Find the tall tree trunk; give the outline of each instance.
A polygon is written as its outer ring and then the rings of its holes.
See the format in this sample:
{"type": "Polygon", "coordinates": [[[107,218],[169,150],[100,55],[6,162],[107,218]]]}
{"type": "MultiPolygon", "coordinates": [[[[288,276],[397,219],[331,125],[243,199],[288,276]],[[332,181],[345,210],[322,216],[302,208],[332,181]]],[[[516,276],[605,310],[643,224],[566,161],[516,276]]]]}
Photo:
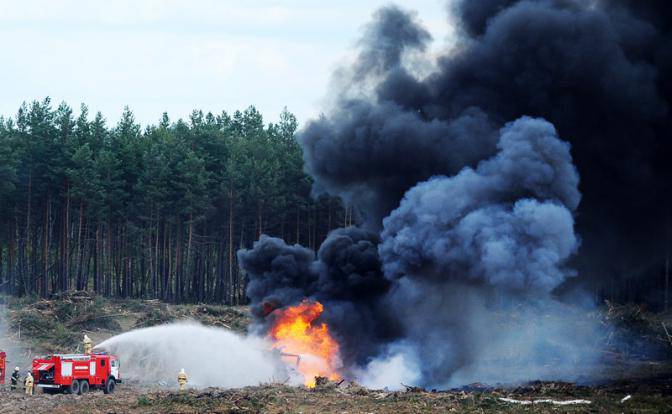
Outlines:
{"type": "Polygon", "coordinates": [[[155,238],[151,240],[152,246],[150,247],[154,249],[154,254],[153,259],[154,261],[152,266],[154,271],[152,275],[153,282],[153,289],[151,293],[151,299],[159,299],[160,283],[159,279],[160,269],[160,260],[159,241],[160,221],[158,217],[159,212],[157,210],[157,218],[154,224],[155,238]]]}
{"type": "MultiPolygon", "coordinates": [[[[41,273],[36,270],[39,269],[38,256],[37,254],[31,254],[30,267],[36,271],[35,278],[32,274],[29,279],[31,291],[35,292],[37,290],[36,286],[35,279],[39,277],[41,273]]],[[[33,226],[31,233],[32,240],[30,245],[37,247],[39,244],[39,235],[37,230],[37,226],[33,226]]]]}
{"type": "Polygon", "coordinates": [[[168,225],[167,219],[165,225],[167,232],[167,237],[164,241],[164,252],[168,252],[165,256],[167,260],[167,271],[164,276],[165,280],[164,285],[166,292],[164,300],[168,300],[172,297],[171,287],[173,278],[173,274],[172,245],[172,227],[168,225]]]}
{"type": "Polygon", "coordinates": [[[103,275],[105,290],[105,295],[109,297],[112,295],[112,267],[113,263],[112,244],[112,234],[111,219],[108,217],[106,232],[106,241],[103,245],[103,254],[102,258],[105,265],[103,275]]]}
{"type": "Polygon", "coordinates": [[[78,278],[81,277],[82,283],[81,290],[88,290],[90,286],[89,282],[90,276],[92,253],[91,244],[89,240],[91,221],[89,218],[84,218],[80,226],[83,226],[83,232],[84,238],[81,242],[82,246],[81,245],[80,257],[77,264],[78,272],[78,278]]]}
{"type": "Polygon", "coordinates": [[[114,271],[115,277],[115,286],[116,290],[115,295],[118,297],[123,297],[122,282],[124,274],[124,265],[123,260],[124,246],[123,242],[124,240],[123,236],[124,226],[118,225],[116,232],[116,236],[114,240],[113,250],[110,250],[115,252],[115,267],[114,271]]]}
{"type": "Polygon", "coordinates": [[[94,278],[93,289],[96,294],[101,294],[100,283],[99,263],[100,257],[100,222],[101,221],[97,220],[95,234],[95,240],[93,260],[93,270],[94,278]]]}
{"type": "Polygon", "coordinates": [[[226,279],[225,281],[226,274],[225,269],[225,260],[226,242],[225,235],[222,235],[218,252],[218,280],[216,290],[216,301],[225,301],[226,297],[225,288],[226,279]]]}
{"type": "Polygon", "coordinates": [[[69,184],[68,182],[67,187],[66,203],[64,212],[63,227],[63,235],[62,233],[63,243],[62,247],[63,253],[63,259],[62,285],[61,289],[67,292],[70,288],[70,259],[69,237],[70,227],[69,229],[70,221],[70,195],[69,184]]]}
{"type": "Polygon", "coordinates": [[[31,209],[32,203],[32,168],[29,172],[29,176],[27,200],[27,204],[26,221],[24,239],[24,247],[22,255],[23,262],[22,265],[22,280],[26,287],[26,291],[30,293],[31,289],[30,279],[33,277],[31,265],[31,217],[32,213],[31,209]]]}
{"type": "Polygon", "coordinates": [[[183,264],[182,261],[182,224],[180,219],[178,217],[177,221],[177,225],[175,263],[175,297],[176,303],[181,303],[183,290],[182,271],[183,264]]]}
{"type": "MultiPolygon", "coordinates": [[[[236,274],[234,286],[235,286],[235,296],[234,305],[239,305],[241,302],[243,285],[243,281],[242,277],[244,276],[239,270],[234,274],[236,274]]],[[[244,249],[245,221],[241,222],[239,245],[239,249],[244,249]]]]}
{"type": "MultiPolygon", "coordinates": [[[[185,272],[188,277],[192,273],[194,273],[194,267],[192,263],[191,250],[192,242],[194,239],[194,217],[193,213],[189,213],[189,238],[187,241],[187,263],[185,272]]],[[[192,291],[189,295],[191,297],[195,293],[192,291]]]]}
{"type": "Polygon", "coordinates": [[[17,291],[20,296],[22,296],[28,293],[27,290],[25,271],[25,248],[26,240],[20,236],[20,233],[18,219],[15,223],[15,231],[17,242],[18,261],[17,264],[17,291]]]}
{"type": "Polygon", "coordinates": [[[669,272],[670,268],[669,251],[666,252],[665,273],[665,284],[664,305],[664,310],[666,311],[668,310],[669,298],[669,282],[670,277],[669,272]]]}
{"type": "Polygon", "coordinates": [[[43,276],[40,290],[40,294],[43,298],[48,296],[49,268],[49,222],[50,216],[51,196],[49,195],[46,202],[44,212],[44,219],[43,248],[43,276]]]}
{"type": "Polygon", "coordinates": [[[15,241],[16,231],[11,231],[16,228],[16,216],[14,216],[14,221],[9,225],[10,231],[9,237],[8,252],[7,266],[8,274],[9,294],[15,294],[16,292],[15,280],[14,261],[14,257],[15,241]]]}
{"type": "MultiPolygon", "coordinates": [[[[194,270],[192,264],[192,251],[193,229],[193,213],[190,213],[189,218],[188,234],[187,253],[185,271],[185,280],[193,279],[195,276],[194,270]]],[[[193,288],[191,293],[187,292],[188,295],[190,296],[194,295],[193,288]]]]}
{"type": "Polygon", "coordinates": [[[233,190],[229,190],[229,213],[228,222],[229,232],[228,255],[229,279],[229,296],[228,300],[229,304],[233,305],[234,303],[235,292],[234,287],[234,246],[233,242],[234,222],[234,195],[233,190]]]}
{"type": "Polygon", "coordinates": [[[82,276],[82,261],[83,257],[82,232],[84,212],[84,205],[83,200],[80,200],[79,213],[78,227],[77,232],[77,241],[76,246],[77,252],[75,266],[76,284],[78,290],[83,290],[87,287],[83,285],[82,276]]]}
{"type": "Polygon", "coordinates": [[[124,227],[123,238],[123,247],[124,257],[123,261],[124,265],[123,280],[122,278],[123,285],[123,289],[122,293],[124,298],[128,298],[132,293],[133,289],[132,284],[132,260],[131,243],[128,232],[129,232],[128,223],[126,223],[124,227]]]}
{"type": "Polygon", "coordinates": [[[154,263],[153,286],[153,298],[159,298],[158,288],[159,282],[158,278],[159,272],[159,243],[160,221],[160,212],[157,206],[156,216],[155,231],[155,253],[154,257],[155,263],[154,263]]]}
{"type": "Polygon", "coordinates": [[[162,246],[161,263],[161,298],[165,301],[169,300],[168,299],[169,271],[170,241],[170,235],[168,227],[168,220],[164,219],[163,228],[162,246]]]}
{"type": "Polygon", "coordinates": [[[297,204],[296,211],[296,233],[295,242],[296,244],[300,244],[300,210],[298,205],[297,204]]]}

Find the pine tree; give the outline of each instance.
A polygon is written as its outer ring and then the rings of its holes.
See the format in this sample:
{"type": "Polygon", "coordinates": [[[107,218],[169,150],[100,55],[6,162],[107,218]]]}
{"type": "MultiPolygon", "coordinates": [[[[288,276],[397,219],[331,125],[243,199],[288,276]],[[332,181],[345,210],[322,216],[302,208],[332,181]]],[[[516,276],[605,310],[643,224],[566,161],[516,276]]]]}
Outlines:
{"type": "Polygon", "coordinates": [[[0,285],[5,293],[47,295],[67,289],[91,290],[104,296],[157,298],[173,301],[244,303],[245,278],[238,270],[235,252],[239,247],[248,247],[263,233],[318,245],[330,227],[332,211],[339,211],[337,202],[310,199],[310,179],[304,174],[300,148],[294,136],[299,123],[287,110],[282,113],[278,123],[267,124],[254,106],[230,115],[194,111],[187,121],[172,122],[165,112],[157,123],[142,130],[129,108],[125,108],[119,121],[110,129],[99,112],[90,121],[88,107],[82,104],[77,117],[65,102],[53,109],[49,98],[21,105],[15,117],[0,118],[0,285]]]}

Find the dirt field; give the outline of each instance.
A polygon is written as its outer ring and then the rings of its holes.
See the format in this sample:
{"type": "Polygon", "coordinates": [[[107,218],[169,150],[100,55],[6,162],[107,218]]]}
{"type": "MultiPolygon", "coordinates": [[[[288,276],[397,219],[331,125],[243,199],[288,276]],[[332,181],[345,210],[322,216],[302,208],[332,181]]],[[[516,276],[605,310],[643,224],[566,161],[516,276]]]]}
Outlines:
{"type": "Polygon", "coordinates": [[[580,387],[565,383],[539,383],[508,390],[459,390],[443,392],[425,392],[421,391],[391,392],[367,390],[357,386],[344,386],[313,390],[279,385],[254,387],[233,390],[211,389],[181,393],[164,391],[142,392],[129,386],[120,386],[115,394],[105,395],[101,392],[92,392],[84,396],[39,394],[32,396],[27,396],[18,391],[11,392],[5,388],[0,393],[0,413],[229,413],[405,413],[438,412],[510,413],[519,412],[546,413],[552,412],[599,413],[633,412],[648,413],[672,412],[672,378],[652,381],[614,384],[596,387],[580,387]],[[505,401],[501,398],[508,398],[523,401],[550,399],[561,401],[583,399],[591,403],[560,406],[547,403],[523,405],[505,401]],[[630,394],[630,399],[620,402],[630,394]]]}
{"type": "MultiPolygon", "coordinates": [[[[100,390],[84,395],[47,395],[38,390],[35,395],[27,396],[20,391],[11,392],[8,385],[0,386],[0,413],[310,413],[394,413],[445,412],[503,413],[526,412],[542,413],[569,412],[614,413],[636,412],[649,413],[672,412],[672,358],[668,358],[668,339],[662,333],[661,323],[669,323],[670,316],[650,315],[638,308],[609,306],[603,318],[616,327],[625,326],[636,341],[627,349],[611,353],[604,358],[609,377],[599,385],[586,386],[557,382],[534,383],[515,388],[498,389],[476,384],[457,390],[430,392],[419,389],[410,389],[404,392],[368,390],[354,384],[329,384],[314,390],[282,385],[270,385],[228,390],[212,388],[181,393],[168,389],[172,384],[163,384],[164,389],[150,389],[129,383],[120,385],[114,395],[104,395],[100,390]],[[635,343],[641,340],[645,344],[658,344],[657,359],[645,358],[636,351],[641,348],[635,343]],[[586,400],[591,402],[572,405],[555,405],[549,402],[531,403],[547,399],[559,401],[586,400]],[[522,404],[502,399],[512,399],[529,403],[522,404]]],[[[31,357],[39,352],[74,351],[79,347],[82,335],[86,332],[96,343],[121,332],[183,319],[197,320],[206,325],[219,326],[243,332],[250,320],[246,308],[204,305],[171,305],[153,301],[108,301],[80,292],[48,300],[5,300],[4,337],[0,338],[0,344],[11,351],[9,366],[26,366],[31,357]]],[[[612,332],[615,343],[621,329],[612,332]]]]}

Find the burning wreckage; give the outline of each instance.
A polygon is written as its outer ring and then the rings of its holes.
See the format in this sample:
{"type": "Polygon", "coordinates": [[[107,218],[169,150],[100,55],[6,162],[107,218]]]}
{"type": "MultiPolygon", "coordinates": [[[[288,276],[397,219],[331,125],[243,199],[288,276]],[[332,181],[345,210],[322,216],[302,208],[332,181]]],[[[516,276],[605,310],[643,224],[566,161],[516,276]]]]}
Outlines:
{"type": "Polygon", "coordinates": [[[331,335],[325,323],[314,323],[323,311],[323,306],[318,302],[303,301],[299,305],[276,311],[273,316],[274,322],[270,332],[270,336],[273,342],[273,348],[281,351],[279,356],[284,360],[295,358],[295,368],[303,377],[305,386],[311,388],[315,387],[317,378],[323,377],[329,380],[339,380],[340,357],[338,344],[331,335]]]}

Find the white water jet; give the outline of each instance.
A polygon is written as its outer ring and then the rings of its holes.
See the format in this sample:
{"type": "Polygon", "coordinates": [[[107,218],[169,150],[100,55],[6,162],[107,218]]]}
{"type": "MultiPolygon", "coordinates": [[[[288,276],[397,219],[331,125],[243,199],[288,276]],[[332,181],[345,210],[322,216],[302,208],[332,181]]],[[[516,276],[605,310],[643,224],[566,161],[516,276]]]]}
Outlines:
{"type": "Polygon", "coordinates": [[[119,357],[121,361],[121,378],[147,385],[153,384],[177,386],[177,374],[183,367],[189,378],[188,386],[196,388],[213,387],[233,388],[280,381],[296,382],[295,376],[287,372],[287,368],[271,350],[270,344],[262,338],[251,336],[243,336],[225,329],[204,326],[194,322],[182,322],[134,330],[111,338],[96,346],[119,357]]]}

